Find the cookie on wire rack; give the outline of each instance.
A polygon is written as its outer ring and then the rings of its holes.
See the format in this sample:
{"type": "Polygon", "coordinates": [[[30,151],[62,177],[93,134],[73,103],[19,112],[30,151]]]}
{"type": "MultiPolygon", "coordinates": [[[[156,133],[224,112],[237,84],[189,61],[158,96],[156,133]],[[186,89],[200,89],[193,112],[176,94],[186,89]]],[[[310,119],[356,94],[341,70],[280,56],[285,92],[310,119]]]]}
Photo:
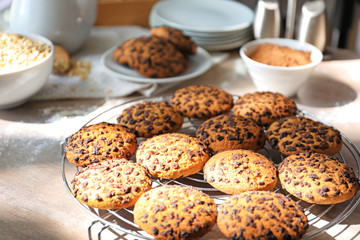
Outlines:
{"type": "Polygon", "coordinates": [[[226,237],[234,239],[300,239],[305,233],[308,227],[308,219],[299,205],[291,199],[279,193],[268,191],[250,191],[233,195],[226,199],[224,203],[218,206],[218,211],[217,224],[220,230],[226,237]]]}
{"type": "Polygon", "coordinates": [[[324,123],[303,117],[291,117],[280,119],[271,124],[267,131],[267,139],[272,148],[286,155],[291,155],[296,153],[313,151],[330,155],[334,155],[340,151],[342,147],[342,140],[340,132],[332,127],[324,124],[324,123]]]}
{"type": "Polygon", "coordinates": [[[134,222],[143,230],[157,239],[195,239],[200,237],[211,230],[216,220],[217,213],[216,206],[212,198],[201,191],[189,186],[167,185],[152,189],[141,196],[136,203],[134,209],[134,222]]]}
{"type": "Polygon", "coordinates": [[[236,116],[231,113],[228,114],[220,115],[209,119],[200,125],[196,132],[196,137],[198,138],[207,146],[214,152],[218,152],[227,150],[242,149],[254,150],[258,150],[264,147],[266,139],[265,133],[263,127],[257,124],[253,119],[236,116]]]}
{"type": "Polygon", "coordinates": [[[212,117],[222,114],[228,113],[231,109],[233,105],[233,99],[232,95],[219,88],[211,86],[205,85],[192,85],[176,90],[175,92],[169,101],[169,102],[178,112],[184,116],[194,118],[206,119],[212,117]]]}
{"type": "Polygon", "coordinates": [[[334,204],[346,201],[354,196],[359,189],[359,180],[355,175],[351,167],[335,158],[327,155],[314,152],[306,152],[304,153],[300,153],[289,156],[283,160],[278,167],[279,179],[284,189],[285,189],[291,194],[309,203],[322,204],[334,204]]]}
{"type": "Polygon", "coordinates": [[[218,153],[210,158],[205,164],[203,169],[204,175],[204,179],[215,188],[227,194],[233,194],[255,190],[272,190],[275,186],[277,182],[277,171],[273,163],[269,159],[262,155],[253,151],[239,149],[241,150],[229,150],[218,153]]]}
{"type": "Polygon", "coordinates": [[[80,166],[86,166],[92,163],[97,163],[106,160],[117,158],[122,158],[131,159],[137,148],[137,140],[135,135],[127,128],[116,124],[101,122],[93,125],[85,126],[69,137],[66,142],[65,153],[67,160],[73,164],[80,166]]]}
{"type": "Polygon", "coordinates": [[[156,135],[178,131],[182,126],[184,120],[182,116],[170,105],[164,101],[155,102],[157,101],[145,101],[136,104],[125,109],[120,114],[117,118],[117,122],[121,125],[133,130],[137,137],[143,137],[148,138],[156,135]]]}
{"type": "Polygon", "coordinates": [[[136,161],[148,170],[152,177],[167,179],[174,179],[191,175],[200,171],[203,167],[205,163],[209,158],[208,148],[198,139],[182,133],[167,133],[149,138],[141,143],[136,153],[136,161]]]}
{"type": "Polygon", "coordinates": [[[145,192],[151,189],[152,181],[150,176],[146,170],[138,164],[124,159],[115,159],[92,164],[91,164],[77,172],[71,183],[72,187],[71,188],[76,199],[85,204],[91,207],[102,209],[119,209],[133,206],[139,197],[145,192]]]}
{"type": "Polygon", "coordinates": [[[267,92],[252,92],[254,93],[249,93],[242,96],[237,99],[232,110],[234,114],[239,116],[252,118],[262,125],[268,126],[275,121],[282,118],[294,116],[297,114],[297,107],[295,102],[290,98],[279,93],[267,92]]]}

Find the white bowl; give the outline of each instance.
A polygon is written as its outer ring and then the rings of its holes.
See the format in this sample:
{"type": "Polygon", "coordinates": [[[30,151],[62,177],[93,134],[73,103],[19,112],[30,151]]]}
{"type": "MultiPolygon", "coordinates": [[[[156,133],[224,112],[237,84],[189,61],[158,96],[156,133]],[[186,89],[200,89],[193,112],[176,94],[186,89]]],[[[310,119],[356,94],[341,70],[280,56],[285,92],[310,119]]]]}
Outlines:
{"type": "Polygon", "coordinates": [[[265,91],[278,92],[290,97],[295,95],[299,89],[307,80],[314,69],[322,60],[323,56],[321,51],[313,45],[296,40],[279,38],[270,38],[268,39],[260,39],[249,42],[243,45],[240,50],[240,55],[246,66],[249,74],[258,90],[261,91],[265,91]],[[261,45],[267,43],[268,43],[280,46],[285,46],[290,48],[303,51],[310,51],[311,63],[302,66],[286,67],[273,66],[257,62],[248,57],[261,45]]]}
{"type": "Polygon", "coordinates": [[[19,69],[12,70],[4,72],[0,72],[0,109],[6,109],[15,107],[24,103],[29,98],[41,89],[47,80],[52,69],[54,48],[51,41],[41,36],[33,34],[20,34],[33,40],[38,40],[43,42],[49,45],[51,49],[50,53],[43,59],[29,66],[25,67],[19,67],[19,69]]]}

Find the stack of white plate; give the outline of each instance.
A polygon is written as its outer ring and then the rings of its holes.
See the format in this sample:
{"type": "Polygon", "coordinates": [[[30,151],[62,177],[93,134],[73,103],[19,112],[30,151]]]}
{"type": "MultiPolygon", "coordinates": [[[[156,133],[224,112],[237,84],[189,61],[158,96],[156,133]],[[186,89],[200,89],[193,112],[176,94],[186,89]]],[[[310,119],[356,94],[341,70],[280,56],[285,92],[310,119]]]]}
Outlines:
{"type": "Polygon", "coordinates": [[[151,27],[166,25],[179,29],[189,36],[200,46],[211,51],[226,50],[238,48],[245,43],[252,39],[252,25],[254,17],[254,12],[247,6],[239,2],[231,0],[163,0],[155,4],[152,9],[150,14],[149,21],[151,27]]]}

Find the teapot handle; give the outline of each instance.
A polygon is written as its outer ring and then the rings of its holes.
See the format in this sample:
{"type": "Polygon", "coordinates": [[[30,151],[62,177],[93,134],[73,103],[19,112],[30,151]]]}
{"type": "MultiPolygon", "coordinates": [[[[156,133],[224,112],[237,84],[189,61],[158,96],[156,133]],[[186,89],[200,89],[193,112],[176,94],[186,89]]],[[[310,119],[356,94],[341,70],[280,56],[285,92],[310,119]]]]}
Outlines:
{"type": "Polygon", "coordinates": [[[0,28],[1,30],[5,30],[5,31],[9,30],[9,20],[10,12],[10,8],[5,8],[0,11],[0,28]]]}

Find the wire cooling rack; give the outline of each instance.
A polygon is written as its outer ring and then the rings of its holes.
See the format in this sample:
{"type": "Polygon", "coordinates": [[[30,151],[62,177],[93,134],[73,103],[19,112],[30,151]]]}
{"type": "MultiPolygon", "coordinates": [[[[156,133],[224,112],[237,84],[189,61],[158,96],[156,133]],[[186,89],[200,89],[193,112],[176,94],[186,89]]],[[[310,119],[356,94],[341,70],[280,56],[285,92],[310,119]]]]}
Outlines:
{"type": "MultiPolygon", "coordinates": [[[[76,203],[95,219],[88,229],[88,233],[89,239],[93,239],[93,232],[94,225],[102,223],[101,228],[97,234],[97,238],[101,240],[101,235],[104,230],[109,230],[116,235],[121,235],[127,234],[130,239],[153,239],[152,237],[140,229],[133,221],[133,207],[116,210],[101,210],[90,207],[78,201],[73,195],[69,184],[75,174],[80,168],[69,163],[66,159],[64,152],[64,144],[62,145],[62,175],[65,186],[69,193],[76,203]]],[[[273,191],[281,193],[291,198],[302,206],[308,218],[309,224],[309,228],[302,239],[309,239],[321,233],[344,220],[353,212],[360,202],[360,191],[351,199],[339,204],[331,205],[320,205],[307,203],[292,196],[282,189],[278,182],[273,191]]],[[[204,180],[203,173],[201,172],[187,177],[172,180],[154,179],[152,188],[169,184],[174,184],[188,186],[192,186],[211,196],[214,200],[216,204],[220,204],[229,196],[215,189],[204,180]]],[[[342,150],[334,156],[353,168],[355,174],[359,179],[360,165],[360,151],[347,137],[341,134],[343,143],[342,150]]],[[[84,126],[102,122],[116,123],[116,119],[123,109],[140,102],[147,101],[160,101],[167,100],[166,96],[157,98],[143,98],[127,102],[114,107],[100,114],[87,122],[84,126]]],[[[179,132],[185,133],[194,136],[197,128],[202,122],[202,121],[185,117],[183,127],[179,132]]],[[[270,146],[266,143],[265,147],[258,152],[266,156],[277,166],[282,160],[284,156],[276,151],[272,150],[270,146]]],[[[213,239],[219,238],[224,238],[215,224],[213,229],[202,238],[207,239],[209,235],[213,239]]],[[[330,126],[330,125],[310,113],[303,111],[299,111],[298,115],[316,120],[330,126]]],[[[138,139],[139,143],[145,139],[138,139]]]]}

